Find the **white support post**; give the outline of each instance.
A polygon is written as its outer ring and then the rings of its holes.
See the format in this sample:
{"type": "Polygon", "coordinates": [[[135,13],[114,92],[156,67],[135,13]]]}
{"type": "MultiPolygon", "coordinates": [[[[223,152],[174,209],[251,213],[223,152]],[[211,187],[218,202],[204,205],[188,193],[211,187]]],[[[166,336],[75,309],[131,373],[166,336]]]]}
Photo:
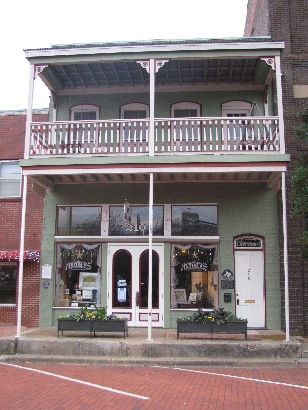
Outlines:
{"type": "Polygon", "coordinates": [[[283,155],[285,152],[285,144],[284,123],[283,109],[282,90],[282,84],[281,77],[282,79],[281,67],[281,63],[280,56],[276,56],[275,59],[276,76],[277,94],[277,103],[279,122],[279,130],[280,142],[279,140],[280,151],[283,155]]]}
{"type": "Polygon", "coordinates": [[[153,225],[153,173],[150,173],[149,196],[149,240],[148,244],[149,250],[149,263],[148,270],[149,268],[148,277],[148,337],[147,341],[152,341],[152,285],[153,276],[152,267],[152,247],[153,225]]]}
{"type": "Polygon", "coordinates": [[[155,61],[153,58],[149,60],[149,65],[150,65],[149,69],[150,79],[150,112],[149,133],[149,156],[154,156],[154,149],[155,143],[154,145],[155,133],[154,122],[155,100],[155,61]]]}
{"type": "Polygon", "coordinates": [[[286,173],[284,170],[282,173],[282,195],[283,217],[283,231],[284,253],[284,271],[285,293],[285,312],[286,334],[286,341],[290,341],[289,318],[289,292],[288,269],[288,258],[287,223],[287,215],[286,192],[286,173]]]}
{"type": "Polygon", "coordinates": [[[23,278],[24,256],[24,250],[25,228],[26,211],[27,191],[27,176],[25,175],[22,179],[23,185],[22,202],[21,225],[20,243],[19,256],[19,262],[18,285],[18,290],[17,313],[17,326],[16,337],[21,337],[21,325],[22,303],[22,296],[23,278]]]}
{"type": "Polygon", "coordinates": [[[27,115],[26,128],[25,141],[24,154],[24,158],[27,159],[29,158],[30,144],[31,127],[32,117],[33,95],[34,89],[34,85],[35,67],[32,63],[30,66],[29,85],[28,100],[27,115]]]}

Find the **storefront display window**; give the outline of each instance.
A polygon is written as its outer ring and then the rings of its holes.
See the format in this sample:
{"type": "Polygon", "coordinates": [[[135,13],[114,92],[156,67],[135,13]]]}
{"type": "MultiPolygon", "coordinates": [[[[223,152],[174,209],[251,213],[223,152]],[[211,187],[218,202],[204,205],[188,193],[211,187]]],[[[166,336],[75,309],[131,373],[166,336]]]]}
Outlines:
{"type": "Polygon", "coordinates": [[[213,244],[212,245],[198,244],[173,244],[171,255],[171,308],[213,308],[218,306],[218,282],[217,259],[217,246],[213,244]]]}
{"type": "MultiPolygon", "coordinates": [[[[110,206],[109,214],[110,212],[109,235],[112,236],[147,236],[149,233],[149,210],[148,206],[129,206],[129,214],[124,215],[123,206],[110,206]]],[[[164,233],[164,210],[163,206],[153,206],[153,236],[162,236],[164,233]]]]}
{"type": "Polygon", "coordinates": [[[56,281],[55,306],[61,307],[66,306],[84,306],[93,305],[99,303],[101,293],[100,288],[101,248],[100,244],[72,243],[74,244],[57,244],[57,266],[56,281]]]}
{"type": "Polygon", "coordinates": [[[101,207],[97,206],[59,206],[57,209],[57,236],[101,236],[101,207]]]}
{"type": "Polygon", "coordinates": [[[1,262],[0,265],[0,304],[16,304],[16,280],[18,272],[16,271],[18,270],[17,263],[7,262],[1,262]]]}
{"type": "Polygon", "coordinates": [[[171,231],[173,236],[214,236],[218,235],[217,220],[217,205],[175,205],[171,207],[172,218],[171,216],[171,231]]]}

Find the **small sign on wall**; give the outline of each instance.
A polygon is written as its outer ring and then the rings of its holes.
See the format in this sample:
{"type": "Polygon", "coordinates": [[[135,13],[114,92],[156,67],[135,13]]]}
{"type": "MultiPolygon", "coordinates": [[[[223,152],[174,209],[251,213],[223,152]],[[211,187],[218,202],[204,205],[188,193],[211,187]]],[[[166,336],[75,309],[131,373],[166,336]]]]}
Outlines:
{"type": "Polygon", "coordinates": [[[51,279],[52,275],[52,266],[51,266],[47,264],[46,264],[42,266],[41,271],[42,279],[51,279]]]}

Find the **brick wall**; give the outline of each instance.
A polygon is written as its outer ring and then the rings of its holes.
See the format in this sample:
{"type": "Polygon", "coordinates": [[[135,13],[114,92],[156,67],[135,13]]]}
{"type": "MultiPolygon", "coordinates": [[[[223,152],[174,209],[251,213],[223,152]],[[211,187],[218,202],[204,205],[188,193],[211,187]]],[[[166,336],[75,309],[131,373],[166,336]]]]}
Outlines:
{"type": "MultiPolygon", "coordinates": [[[[285,49],[282,55],[282,80],[285,128],[286,150],[291,159],[288,169],[287,178],[287,192],[288,212],[290,208],[288,197],[291,189],[291,175],[300,155],[307,152],[307,145],[294,139],[297,122],[295,114],[302,109],[307,99],[294,98],[293,85],[308,84],[308,56],[307,49],[308,27],[307,23],[308,17],[308,0],[249,0],[246,24],[244,35],[249,36],[254,36],[270,34],[273,41],[285,41],[285,49]]],[[[298,235],[304,227],[304,221],[300,219],[294,219],[288,216],[288,249],[290,308],[290,328],[291,334],[308,335],[308,261],[302,261],[299,254],[298,235]]],[[[283,252],[282,241],[282,224],[281,226],[281,285],[284,292],[283,252]]],[[[280,204],[280,221],[282,221],[282,209],[280,204]]],[[[282,300],[284,310],[284,295],[282,292],[282,300]]],[[[282,309],[282,316],[284,322],[284,311],[282,309]]]]}
{"type": "MultiPolygon", "coordinates": [[[[26,120],[26,112],[18,112],[6,113],[0,112],[0,160],[17,160],[23,157],[26,120]]],[[[0,200],[0,250],[15,251],[19,251],[20,241],[21,211],[22,204],[20,198],[4,198],[0,200]]],[[[39,320],[39,295],[40,273],[40,264],[36,262],[24,261],[24,268],[23,294],[22,323],[23,326],[32,327],[38,326],[39,320]]],[[[42,229],[42,218],[44,199],[32,192],[32,182],[29,177],[27,187],[26,225],[25,234],[25,251],[40,251],[41,247],[42,229]]],[[[16,307],[0,306],[1,323],[12,323],[16,324],[17,316],[17,312],[16,307]]],[[[48,115],[42,113],[33,115],[33,121],[48,121],[48,115]]]]}

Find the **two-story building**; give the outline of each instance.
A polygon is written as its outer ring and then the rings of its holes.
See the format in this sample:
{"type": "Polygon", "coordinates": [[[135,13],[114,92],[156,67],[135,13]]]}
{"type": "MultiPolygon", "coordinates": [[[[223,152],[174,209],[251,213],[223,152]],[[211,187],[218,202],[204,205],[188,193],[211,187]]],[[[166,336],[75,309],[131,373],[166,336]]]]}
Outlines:
{"type": "Polygon", "coordinates": [[[286,154],[282,104],[280,59],[285,45],[281,42],[271,42],[268,37],[239,39],[147,41],[121,43],[56,45],[46,49],[26,50],[25,54],[30,64],[30,89],[24,159],[21,163],[24,181],[23,212],[26,212],[27,180],[31,179],[35,188],[44,198],[44,212],[41,256],[40,301],[40,326],[54,326],[58,317],[82,306],[97,304],[108,307],[108,312],[128,318],[130,326],[147,326],[150,320],[153,326],[172,328],[179,316],[189,315],[198,308],[208,309],[223,307],[248,320],[249,328],[281,329],[281,304],[279,238],[279,223],[286,229],[285,217],[279,221],[278,206],[285,208],[285,174],[289,158],[286,154]],[[48,123],[32,119],[32,98],[36,76],[42,78],[52,96],[48,123]],[[280,205],[278,193],[281,188],[283,201],[280,205]]]}

